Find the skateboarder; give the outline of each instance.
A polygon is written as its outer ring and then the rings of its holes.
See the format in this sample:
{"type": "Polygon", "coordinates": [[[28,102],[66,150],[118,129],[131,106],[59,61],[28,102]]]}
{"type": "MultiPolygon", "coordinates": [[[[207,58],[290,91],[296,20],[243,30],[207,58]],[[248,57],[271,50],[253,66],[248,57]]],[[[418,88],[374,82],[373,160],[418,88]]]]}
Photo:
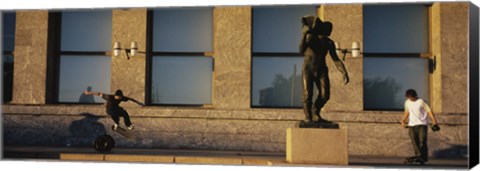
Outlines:
{"type": "Polygon", "coordinates": [[[129,115],[123,108],[118,105],[123,101],[127,101],[129,100],[138,104],[139,105],[144,106],[144,104],[137,101],[137,100],[124,96],[122,91],[117,89],[114,95],[101,93],[99,92],[89,92],[85,91],[84,93],[88,95],[89,94],[97,96],[100,96],[107,101],[106,104],[106,113],[110,115],[114,122],[114,124],[112,127],[113,130],[117,130],[119,122],[119,118],[121,115],[124,119],[124,122],[127,127],[128,130],[133,130],[134,128],[130,120],[129,115]]]}
{"type": "Polygon", "coordinates": [[[428,161],[428,148],[427,146],[428,124],[427,120],[429,116],[433,125],[437,124],[434,114],[431,110],[427,103],[422,99],[418,97],[416,92],[413,88],[406,91],[406,97],[404,115],[403,119],[400,121],[403,128],[408,127],[406,122],[408,118],[409,135],[413,146],[415,156],[406,159],[406,163],[417,162],[421,164],[428,161]]]}
{"type": "Polygon", "coordinates": [[[305,123],[332,123],[324,119],[320,116],[320,112],[330,98],[330,84],[326,59],[327,54],[329,53],[337,69],[342,73],[345,86],[349,81],[349,77],[344,65],[337,55],[336,52],[336,48],[333,41],[329,37],[332,31],[332,23],[328,22],[322,22],[318,17],[310,16],[302,17],[302,27],[303,34],[300,46],[300,53],[304,55],[304,61],[302,74],[303,78],[303,105],[306,118],[305,123]],[[314,104],[312,104],[312,97],[314,93],[314,85],[318,90],[318,97],[314,104]]]}

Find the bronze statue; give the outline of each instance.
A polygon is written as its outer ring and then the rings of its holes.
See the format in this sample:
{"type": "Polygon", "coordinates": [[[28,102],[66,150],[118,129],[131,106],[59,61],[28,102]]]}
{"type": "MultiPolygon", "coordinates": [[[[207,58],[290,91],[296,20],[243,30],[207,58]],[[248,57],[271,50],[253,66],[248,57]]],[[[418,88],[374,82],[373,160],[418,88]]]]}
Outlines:
{"type": "Polygon", "coordinates": [[[302,17],[302,30],[303,34],[300,46],[300,53],[304,55],[304,60],[302,76],[303,76],[303,88],[304,92],[303,94],[304,112],[307,120],[301,121],[299,127],[319,127],[338,128],[338,124],[332,122],[324,119],[321,117],[320,112],[330,98],[330,83],[328,75],[328,68],[326,64],[326,55],[329,53],[337,68],[343,75],[345,86],[349,81],[348,74],[342,62],[336,54],[336,48],[334,42],[329,37],[332,31],[332,23],[328,22],[322,22],[319,18],[312,16],[302,17]],[[312,97],[314,93],[314,83],[317,88],[319,93],[314,105],[312,102],[312,97]]]}

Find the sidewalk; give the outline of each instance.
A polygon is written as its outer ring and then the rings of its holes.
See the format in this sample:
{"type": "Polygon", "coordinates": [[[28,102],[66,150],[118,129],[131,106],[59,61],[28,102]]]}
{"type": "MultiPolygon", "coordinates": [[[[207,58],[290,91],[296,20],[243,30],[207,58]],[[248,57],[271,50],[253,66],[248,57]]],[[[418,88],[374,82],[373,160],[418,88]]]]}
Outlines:
{"type": "Polygon", "coordinates": [[[318,167],[338,167],[361,168],[417,168],[466,170],[468,167],[468,159],[439,159],[431,158],[430,161],[423,166],[417,165],[403,165],[403,157],[369,156],[349,156],[349,166],[335,166],[304,164],[293,164],[286,162],[284,153],[262,152],[219,151],[197,150],[177,150],[155,149],[137,149],[115,148],[110,152],[105,154],[97,153],[93,148],[81,147],[23,147],[3,146],[3,160],[29,160],[33,159],[38,160],[56,160],[108,162],[129,162],[154,163],[200,164],[225,165],[245,165],[268,166],[295,166],[318,167]]]}

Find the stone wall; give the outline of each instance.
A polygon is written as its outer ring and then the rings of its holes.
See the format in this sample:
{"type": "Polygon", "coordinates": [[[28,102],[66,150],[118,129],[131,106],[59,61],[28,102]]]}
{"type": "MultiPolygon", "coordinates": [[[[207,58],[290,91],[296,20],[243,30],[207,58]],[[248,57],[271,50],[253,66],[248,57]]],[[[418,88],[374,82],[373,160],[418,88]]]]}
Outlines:
{"type": "Polygon", "coordinates": [[[440,3],[440,28],[441,42],[440,53],[442,62],[441,66],[442,74],[442,112],[447,113],[468,113],[468,91],[467,87],[468,81],[468,50],[469,52],[468,43],[468,10],[469,6],[468,2],[460,2],[456,3],[440,3]]]}
{"type": "Polygon", "coordinates": [[[226,108],[235,109],[248,109],[250,106],[251,57],[251,7],[219,7],[214,9],[214,58],[215,62],[213,86],[213,103],[215,108],[226,109],[226,108]]]}
{"type": "MultiPolygon", "coordinates": [[[[256,109],[244,110],[190,109],[171,107],[126,107],[136,128],[134,133],[138,136],[135,141],[122,138],[110,130],[112,123],[111,119],[105,114],[103,105],[89,105],[69,106],[61,105],[39,106],[7,105],[3,107],[4,117],[4,145],[11,145],[90,146],[95,137],[106,133],[113,136],[117,143],[118,147],[141,148],[190,149],[221,150],[252,151],[285,152],[285,145],[286,129],[294,127],[303,116],[302,109],[256,109]]],[[[328,112],[324,115],[330,119],[340,123],[341,129],[347,129],[349,137],[349,155],[412,156],[412,151],[407,129],[401,127],[398,121],[402,116],[402,112],[360,112],[356,113],[328,112]]],[[[437,119],[443,129],[439,132],[429,132],[429,151],[433,157],[463,157],[466,153],[468,137],[466,133],[468,128],[466,115],[439,114],[437,119]]]]}
{"type": "MultiPolygon", "coordinates": [[[[331,97],[329,101],[325,106],[325,110],[352,111],[363,111],[363,57],[361,56],[355,58],[351,58],[351,54],[347,54],[345,62],[343,61],[349,76],[350,81],[345,87],[343,80],[343,76],[335,66],[329,55],[327,57],[327,64],[329,67],[329,75],[331,82],[331,97]]],[[[341,47],[350,49],[353,41],[360,42],[360,49],[363,49],[363,4],[350,4],[344,5],[322,5],[320,8],[320,18],[325,21],[330,21],[333,25],[333,30],[330,38],[334,41],[339,43],[341,47]]],[[[340,54],[339,58],[343,58],[340,54]]]]}
{"type": "MultiPolygon", "coordinates": [[[[112,55],[111,76],[111,91],[112,93],[121,88],[126,93],[125,95],[137,100],[143,102],[145,98],[146,58],[145,53],[139,53],[134,57],[130,57],[130,60],[127,60],[126,52],[125,54],[123,50],[117,58],[112,55]]],[[[112,10],[112,48],[114,43],[115,42],[120,42],[122,48],[131,48],[131,42],[136,41],[140,52],[146,52],[147,38],[147,9],[137,9],[125,10],[112,10]]]]}
{"type": "Polygon", "coordinates": [[[23,104],[45,104],[46,90],[45,84],[46,80],[47,58],[48,30],[48,11],[18,11],[16,15],[16,30],[14,56],[14,71],[12,103],[23,104]]]}

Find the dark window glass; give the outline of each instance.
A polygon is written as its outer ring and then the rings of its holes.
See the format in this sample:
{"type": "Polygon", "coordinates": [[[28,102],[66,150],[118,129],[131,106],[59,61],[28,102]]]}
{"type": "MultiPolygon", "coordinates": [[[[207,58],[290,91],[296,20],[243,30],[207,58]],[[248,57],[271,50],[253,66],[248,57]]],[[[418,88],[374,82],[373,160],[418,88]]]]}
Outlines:
{"type": "Polygon", "coordinates": [[[421,5],[391,5],[387,6],[383,5],[364,5],[364,51],[371,53],[421,53],[428,52],[429,35],[428,32],[428,7],[421,5]]]}
{"type": "Polygon", "coordinates": [[[252,69],[252,90],[251,105],[254,107],[292,107],[297,108],[302,106],[303,87],[302,83],[301,70],[303,63],[303,57],[299,52],[299,45],[301,38],[301,17],[308,15],[316,16],[317,6],[288,6],[286,7],[257,7],[253,8],[253,12],[252,69]]]}
{"type": "Polygon", "coordinates": [[[62,12],[62,18],[61,25],[62,29],[61,38],[61,51],[108,51],[112,48],[111,38],[111,34],[112,24],[111,20],[112,16],[112,11],[73,11],[71,12],[62,12]]]}
{"type": "Polygon", "coordinates": [[[298,53],[298,48],[301,38],[301,17],[308,15],[316,16],[316,6],[289,6],[287,7],[257,7],[253,8],[253,52],[281,52],[298,53]]]}
{"type": "Polygon", "coordinates": [[[84,91],[88,91],[110,93],[110,76],[111,60],[110,56],[105,56],[106,52],[111,50],[111,30],[112,26],[111,17],[111,11],[96,11],[74,11],[62,12],[61,29],[61,50],[59,60],[58,102],[65,103],[103,103],[104,101],[99,97],[88,96],[83,94],[84,91]]]}
{"type": "Polygon", "coordinates": [[[13,74],[14,60],[13,55],[3,55],[2,60],[3,58],[3,102],[6,103],[10,102],[12,100],[13,82],[13,74]]]}
{"type": "Polygon", "coordinates": [[[213,41],[213,8],[169,8],[167,9],[159,9],[153,11],[153,16],[152,45],[153,53],[151,65],[152,66],[151,83],[151,103],[165,105],[201,105],[212,104],[212,85],[213,57],[203,55],[207,52],[212,51],[213,41]]]}
{"type": "Polygon", "coordinates": [[[191,104],[195,105],[210,104],[212,92],[211,90],[212,84],[212,58],[206,57],[185,56],[183,57],[176,56],[168,57],[164,56],[160,57],[153,56],[152,69],[153,67],[152,74],[153,79],[152,86],[152,103],[161,104],[191,104]]]}
{"type": "Polygon", "coordinates": [[[13,82],[13,71],[14,63],[13,53],[15,42],[15,34],[16,18],[16,14],[13,12],[9,12],[7,13],[3,13],[2,23],[3,31],[2,35],[3,39],[3,50],[2,54],[3,68],[2,84],[3,90],[3,103],[7,103],[12,100],[13,82]]]}
{"type": "Polygon", "coordinates": [[[16,14],[14,13],[3,13],[3,51],[12,51],[14,50],[15,34],[16,18],[16,14]]]}
{"type": "Polygon", "coordinates": [[[154,10],[153,15],[154,18],[153,23],[153,51],[162,52],[206,52],[212,50],[213,31],[213,12],[212,8],[173,8],[171,9],[164,9],[154,10]]]}

